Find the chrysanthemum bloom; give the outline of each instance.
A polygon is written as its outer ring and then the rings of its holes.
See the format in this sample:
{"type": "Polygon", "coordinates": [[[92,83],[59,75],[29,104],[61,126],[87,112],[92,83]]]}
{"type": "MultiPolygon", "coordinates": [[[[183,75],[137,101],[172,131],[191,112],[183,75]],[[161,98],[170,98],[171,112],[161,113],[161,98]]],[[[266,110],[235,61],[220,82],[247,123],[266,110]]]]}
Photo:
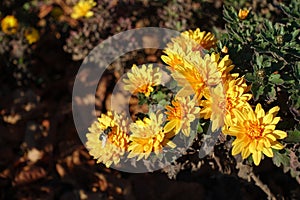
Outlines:
{"type": "Polygon", "coordinates": [[[242,112],[237,109],[234,109],[236,120],[232,120],[229,126],[225,126],[222,133],[237,137],[232,144],[233,146],[232,151],[232,155],[236,155],[241,153],[243,159],[247,158],[251,153],[255,165],[259,165],[263,154],[269,157],[273,157],[273,153],[272,149],[276,149],[279,150],[284,148],[284,146],[276,140],[283,139],[287,136],[286,132],[279,130],[275,130],[276,125],[279,121],[281,117],[275,117],[280,108],[277,106],[270,109],[266,114],[261,105],[262,104],[257,104],[254,112],[252,109],[242,112]]]}
{"type": "Polygon", "coordinates": [[[108,168],[112,164],[118,164],[121,158],[127,150],[129,139],[128,132],[127,130],[129,125],[122,115],[113,114],[109,111],[106,115],[102,114],[98,121],[94,122],[89,129],[89,133],[87,135],[87,142],[86,144],[90,154],[96,159],[97,159],[97,163],[103,162],[108,168]]]}
{"type": "Polygon", "coordinates": [[[198,27],[195,31],[189,30],[182,33],[182,35],[187,36],[187,37],[192,39],[196,41],[201,47],[207,50],[208,50],[215,47],[216,45],[216,41],[217,41],[214,35],[210,32],[202,31],[202,33],[198,27]]]}
{"type": "Polygon", "coordinates": [[[190,57],[194,57],[203,56],[203,51],[204,49],[208,50],[216,45],[216,40],[213,34],[209,32],[207,34],[205,31],[201,32],[199,28],[194,31],[191,30],[183,32],[180,36],[173,38],[172,37],[172,42],[167,44],[167,46],[164,52],[167,55],[162,55],[161,58],[164,62],[170,66],[170,70],[176,70],[177,66],[178,65],[182,67],[183,67],[185,63],[183,60],[188,61],[190,60],[190,57]],[[193,52],[197,52],[201,54],[196,54],[193,52]]]}
{"type": "Polygon", "coordinates": [[[129,138],[131,142],[129,145],[128,149],[130,152],[128,158],[138,157],[137,160],[143,159],[143,157],[147,159],[153,151],[156,155],[160,154],[165,146],[168,146],[174,149],[176,145],[171,141],[169,140],[168,135],[164,133],[162,125],[163,121],[163,113],[150,113],[149,118],[146,117],[142,120],[138,120],[130,125],[130,130],[132,133],[129,138]]]}
{"type": "Polygon", "coordinates": [[[71,17],[74,19],[78,19],[82,17],[84,17],[88,18],[93,16],[95,14],[91,10],[95,5],[96,7],[96,2],[93,1],[95,0],[80,0],[73,8],[73,13],[72,11],[71,17]]]}
{"type": "Polygon", "coordinates": [[[169,67],[170,70],[172,71],[176,70],[178,66],[183,67],[189,59],[188,55],[194,57],[198,56],[202,56],[202,52],[198,51],[194,51],[193,48],[194,47],[198,45],[194,40],[182,35],[179,36],[174,38],[172,38],[172,42],[168,43],[166,49],[165,47],[164,53],[167,55],[162,55],[161,58],[169,67]],[[195,54],[195,53],[199,53],[200,54],[195,54]]]}
{"type": "Polygon", "coordinates": [[[25,30],[25,34],[24,34],[26,39],[30,45],[31,44],[34,43],[39,40],[40,37],[39,34],[38,30],[34,28],[29,28],[25,30]]]}
{"type": "Polygon", "coordinates": [[[170,132],[174,130],[175,134],[178,134],[179,131],[182,130],[183,134],[188,137],[190,134],[190,124],[198,117],[200,110],[200,108],[195,106],[196,102],[193,98],[192,101],[189,96],[187,97],[176,97],[172,102],[172,106],[166,106],[167,123],[164,128],[165,133],[166,132],[170,132]]]}
{"type": "Polygon", "coordinates": [[[236,77],[239,75],[237,74],[230,74],[230,71],[234,68],[234,64],[233,66],[231,59],[229,59],[229,55],[224,56],[221,60],[220,55],[221,54],[213,53],[212,52],[211,57],[212,61],[216,63],[217,63],[217,67],[218,71],[222,73],[222,79],[223,81],[227,81],[229,79],[233,79],[231,78],[236,77]]]}
{"type": "Polygon", "coordinates": [[[177,81],[179,86],[183,86],[177,94],[179,97],[183,97],[195,94],[198,101],[202,98],[205,88],[210,87],[216,86],[218,84],[222,81],[222,73],[218,69],[218,63],[213,60],[210,55],[206,54],[204,58],[200,57],[191,57],[189,67],[178,67],[172,74],[173,78],[177,81]]]}
{"type": "Polygon", "coordinates": [[[228,80],[216,86],[216,87],[205,90],[204,96],[206,100],[201,100],[199,105],[203,107],[200,112],[201,117],[205,119],[210,119],[212,122],[212,132],[219,128],[223,126],[225,118],[229,121],[234,117],[233,109],[244,110],[242,109],[248,108],[248,102],[252,97],[252,95],[248,93],[249,89],[244,78],[242,77],[237,79],[232,80],[228,80]]]}
{"type": "Polygon", "coordinates": [[[250,11],[251,10],[245,9],[240,9],[238,15],[239,19],[243,20],[246,19],[250,11]]]}
{"type": "Polygon", "coordinates": [[[144,65],[143,64],[141,68],[139,68],[135,65],[131,68],[131,72],[127,72],[128,79],[124,79],[123,81],[125,84],[124,89],[133,93],[134,94],[141,93],[145,94],[146,97],[149,97],[150,93],[154,91],[154,90],[153,86],[157,86],[161,84],[162,78],[162,73],[159,68],[153,68],[152,64],[147,65],[149,66],[144,65]]]}
{"type": "Polygon", "coordinates": [[[1,24],[2,31],[6,34],[11,35],[11,34],[15,34],[17,32],[19,24],[18,25],[18,20],[13,16],[11,15],[10,15],[6,16],[6,17],[2,19],[1,24]]]}

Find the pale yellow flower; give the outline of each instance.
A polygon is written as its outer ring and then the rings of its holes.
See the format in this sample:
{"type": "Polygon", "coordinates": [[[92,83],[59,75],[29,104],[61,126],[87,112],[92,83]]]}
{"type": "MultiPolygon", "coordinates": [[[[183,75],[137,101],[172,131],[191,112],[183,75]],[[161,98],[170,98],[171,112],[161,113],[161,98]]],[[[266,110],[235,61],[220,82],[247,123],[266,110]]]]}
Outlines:
{"type": "Polygon", "coordinates": [[[34,43],[39,40],[40,36],[38,30],[34,28],[29,28],[25,30],[25,34],[24,34],[26,39],[28,42],[30,44],[34,43]]]}
{"type": "Polygon", "coordinates": [[[96,7],[96,2],[93,0],[80,0],[73,8],[73,13],[72,11],[71,17],[74,19],[78,19],[82,17],[84,17],[88,18],[93,16],[95,14],[91,10],[95,5],[96,7]]]}
{"type": "Polygon", "coordinates": [[[216,63],[217,63],[217,67],[218,71],[222,73],[222,79],[223,81],[227,81],[229,79],[235,78],[239,75],[237,74],[230,74],[230,72],[234,67],[230,58],[229,59],[229,55],[224,56],[221,60],[220,55],[221,54],[213,53],[212,52],[211,57],[212,61],[216,63]]]}
{"type": "Polygon", "coordinates": [[[150,93],[154,91],[154,86],[157,86],[161,84],[162,78],[162,73],[159,68],[154,68],[153,70],[153,66],[154,65],[150,64],[148,66],[144,65],[143,64],[141,68],[138,68],[135,64],[131,69],[131,71],[127,73],[128,79],[124,79],[123,81],[125,84],[124,89],[133,93],[134,94],[141,93],[145,94],[146,98],[150,96],[150,93]]]}
{"type": "Polygon", "coordinates": [[[6,17],[2,19],[1,24],[2,31],[6,34],[9,35],[17,33],[17,32],[19,25],[18,21],[14,16],[10,15],[6,16],[6,17]]]}
{"type": "Polygon", "coordinates": [[[195,40],[199,46],[199,48],[202,48],[208,50],[215,47],[216,45],[216,41],[217,41],[215,37],[211,32],[201,31],[200,30],[198,27],[195,31],[191,30],[186,31],[181,34],[185,36],[186,36],[191,39],[195,40]]]}
{"type": "Polygon", "coordinates": [[[138,157],[137,160],[143,159],[143,156],[146,160],[153,151],[156,155],[160,154],[165,146],[168,146],[174,149],[176,145],[170,141],[168,135],[164,133],[162,125],[163,123],[163,114],[159,113],[155,114],[156,113],[150,113],[148,118],[146,117],[142,120],[138,120],[130,125],[130,130],[132,133],[130,137],[131,144],[130,142],[128,149],[130,152],[128,158],[138,157]]]}
{"type": "Polygon", "coordinates": [[[178,67],[172,74],[173,78],[177,81],[179,86],[183,86],[177,94],[179,97],[183,97],[196,94],[197,101],[201,99],[206,88],[215,86],[221,82],[222,78],[221,79],[222,73],[218,69],[218,63],[213,60],[208,53],[204,58],[200,57],[190,57],[190,63],[186,64],[185,67],[178,67]]]}
{"type": "Polygon", "coordinates": [[[190,126],[193,121],[198,117],[199,117],[200,108],[196,106],[196,102],[193,98],[192,101],[189,96],[187,97],[176,97],[172,102],[172,106],[166,106],[166,110],[167,120],[168,121],[165,126],[164,129],[165,132],[169,132],[174,131],[174,134],[178,134],[180,130],[182,131],[184,135],[188,137],[190,134],[190,126]]]}
{"type": "Polygon", "coordinates": [[[97,159],[97,163],[103,162],[108,168],[113,164],[118,164],[121,158],[127,150],[129,141],[128,130],[128,123],[126,119],[121,115],[114,114],[114,116],[110,111],[106,114],[102,114],[98,121],[94,122],[89,129],[89,133],[87,133],[87,141],[86,145],[89,150],[90,155],[97,159]]]}
{"type": "Polygon", "coordinates": [[[172,42],[168,43],[166,49],[165,47],[164,53],[167,55],[162,55],[161,58],[169,67],[171,71],[176,70],[178,65],[179,66],[184,67],[185,63],[190,61],[191,58],[196,58],[200,56],[201,57],[204,55],[203,50],[208,50],[216,45],[216,40],[213,34],[209,32],[207,34],[205,31],[201,32],[199,28],[194,31],[191,30],[181,33],[181,35],[174,38],[172,38],[172,42]]]}
{"type": "Polygon", "coordinates": [[[232,120],[229,125],[224,127],[223,133],[236,137],[233,143],[232,155],[236,155],[241,153],[243,160],[252,154],[252,157],[255,165],[259,165],[263,154],[269,157],[273,157],[273,153],[272,149],[276,149],[279,150],[284,148],[284,146],[276,140],[283,139],[287,136],[286,132],[279,130],[275,130],[276,126],[280,119],[280,117],[275,117],[279,110],[278,106],[271,108],[266,114],[261,105],[262,104],[257,104],[254,112],[253,109],[249,109],[243,112],[237,109],[233,110],[237,120],[232,120]]]}
{"type": "Polygon", "coordinates": [[[251,10],[245,9],[240,9],[238,15],[239,19],[243,20],[246,19],[250,11],[251,10]]]}
{"type": "Polygon", "coordinates": [[[245,92],[248,92],[248,87],[244,78],[242,77],[236,79],[230,80],[230,79],[216,86],[216,87],[205,90],[204,96],[206,100],[201,100],[199,105],[203,107],[200,112],[201,117],[205,119],[210,119],[212,122],[212,131],[214,131],[219,128],[220,128],[224,125],[225,119],[230,122],[234,116],[233,109],[243,110],[244,108],[248,108],[248,102],[252,97],[252,95],[245,92]]]}

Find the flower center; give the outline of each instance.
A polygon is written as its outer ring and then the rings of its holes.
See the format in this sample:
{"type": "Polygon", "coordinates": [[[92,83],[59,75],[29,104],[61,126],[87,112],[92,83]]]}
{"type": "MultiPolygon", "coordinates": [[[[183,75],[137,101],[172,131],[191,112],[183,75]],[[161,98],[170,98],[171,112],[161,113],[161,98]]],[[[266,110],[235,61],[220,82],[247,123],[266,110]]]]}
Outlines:
{"type": "Polygon", "coordinates": [[[182,117],[182,112],[180,104],[177,102],[175,102],[174,105],[175,105],[174,108],[174,115],[177,119],[181,119],[182,117]]]}
{"type": "Polygon", "coordinates": [[[172,60],[170,64],[173,70],[175,70],[176,65],[182,65],[183,63],[180,59],[175,56],[173,60],[172,60]]]}
{"type": "Polygon", "coordinates": [[[263,129],[261,126],[256,123],[249,122],[247,121],[245,125],[246,125],[245,128],[246,126],[248,136],[252,139],[257,139],[262,137],[263,129]]]}

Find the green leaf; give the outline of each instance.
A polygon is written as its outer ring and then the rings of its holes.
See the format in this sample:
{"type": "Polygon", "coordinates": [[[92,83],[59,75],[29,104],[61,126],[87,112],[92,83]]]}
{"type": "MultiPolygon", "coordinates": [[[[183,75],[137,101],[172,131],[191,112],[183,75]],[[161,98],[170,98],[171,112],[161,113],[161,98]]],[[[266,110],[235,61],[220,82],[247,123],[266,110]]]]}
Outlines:
{"type": "Polygon", "coordinates": [[[245,79],[250,82],[254,82],[256,79],[256,77],[252,74],[254,73],[246,73],[245,75],[245,79]]]}
{"type": "Polygon", "coordinates": [[[253,86],[251,90],[254,96],[254,100],[258,100],[261,95],[264,94],[264,89],[266,88],[262,85],[259,86],[259,88],[257,84],[253,84],[253,86]]]}
{"type": "Polygon", "coordinates": [[[276,96],[276,91],[274,87],[270,87],[270,91],[268,93],[268,97],[270,102],[272,102],[277,99],[276,96]]]}
{"type": "Polygon", "coordinates": [[[274,84],[280,85],[284,83],[284,79],[283,81],[280,77],[280,74],[271,74],[269,78],[269,82],[273,83],[274,84]]]}
{"type": "Polygon", "coordinates": [[[284,140],[285,142],[294,143],[299,143],[300,141],[300,132],[299,130],[295,130],[293,131],[288,131],[288,135],[286,139],[284,140]]]}
{"type": "Polygon", "coordinates": [[[272,159],[273,163],[278,167],[282,166],[281,165],[285,166],[289,166],[290,162],[290,160],[288,156],[289,155],[287,155],[284,153],[279,153],[279,151],[275,150],[273,150],[274,156],[272,159]]]}
{"type": "Polygon", "coordinates": [[[153,99],[157,100],[158,102],[166,98],[166,93],[165,95],[162,91],[158,91],[157,93],[153,95],[153,99]]]}
{"type": "Polygon", "coordinates": [[[203,129],[200,123],[198,123],[197,129],[197,133],[203,133],[203,129]]]}

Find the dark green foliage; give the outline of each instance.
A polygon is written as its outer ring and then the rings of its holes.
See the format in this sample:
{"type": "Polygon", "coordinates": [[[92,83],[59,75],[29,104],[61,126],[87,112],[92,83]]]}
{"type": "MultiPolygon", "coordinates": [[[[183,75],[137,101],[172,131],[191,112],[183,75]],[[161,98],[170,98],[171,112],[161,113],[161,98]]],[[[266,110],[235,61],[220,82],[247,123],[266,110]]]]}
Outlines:
{"type": "MultiPolygon", "coordinates": [[[[269,109],[277,104],[281,109],[279,114],[282,118],[282,122],[278,126],[289,133],[284,142],[295,143],[299,142],[299,127],[298,127],[300,116],[300,51],[300,0],[293,0],[289,3],[285,4],[270,4],[278,9],[272,11],[278,14],[274,16],[271,15],[267,17],[260,12],[255,12],[255,10],[251,10],[247,18],[243,20],[238,17],[238,9],[240,5],[225,3],[224,10],[224,18],[227,22],[225,26],[227,32],[223,35],[219,44],[219,49],[225,45],[228,47],[230,56],[236,66],[234,70],[244,75],[246,79],[252,85],[252,89],[254,103],[262,103],[264,108],[269,109]]],[[[285,152],[274,151],[273,163],[278,166],[283,165],[284,170],[291,172],[292,176],[299,178],[299,169],[293,168],[290,162],[296,150],[287,145],[285,152]]]]}
{"type": "Polygon", "coordinates": [[[268,20],[253,12],[249,13],[248,17],[244,20],[239,19],[238,15],[238,11],[231,6],[224,7],[224,19],[227,21],[226,28],[228,32],[222,41],[223,44],[228,46],[230,55],[236,65],[236,70],[243,73],[248,81],[253,84],[252,90],[255,101],[271,103],[282,98],[289,103],[290,108],[297,110],[300,108],[299,94],[300,64],[300,51],[299,34],[300,30],[299,15],[300,4],[295,0],[288,6],[280,5],[282,18],[281,21],[275,22],[268,20]],[[282,90],[287,91],[289,98],[287,98],[283,95],[279,97],[282,90]]]}

